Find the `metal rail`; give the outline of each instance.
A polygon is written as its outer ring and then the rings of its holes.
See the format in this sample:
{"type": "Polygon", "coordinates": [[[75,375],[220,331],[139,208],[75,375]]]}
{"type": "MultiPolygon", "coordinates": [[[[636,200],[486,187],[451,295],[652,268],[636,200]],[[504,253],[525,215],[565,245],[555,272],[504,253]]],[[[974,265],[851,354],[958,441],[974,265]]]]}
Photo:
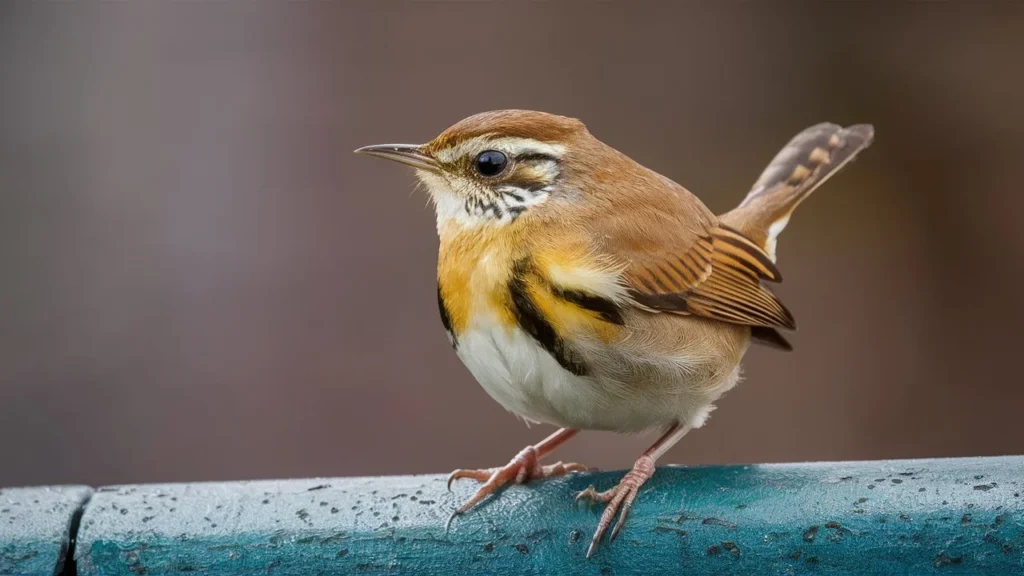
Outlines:
{"type": "Polygon", "coordinates": [[[85,504],[90,490],[80,487],[0,490],[0,574],[166,575],[313,574],[924,574],[1024,574],[1024,457],[979,458],[737,466],[661,468],[639,496],[628,524],[615,542],[604,542],[593,559],[583,558],[600,509],[573,503],[573,494],[594,482],[599,488],[611,486],[622,472],[580,475],[508,489],[444,529],[450,512],[476,487],[472,482],[458,483],[450,494],[441,476],[423,476],[99,487],[85,504]],[[74,563],[61,560],[73,548],[74,563]],[[80,526],[74,520],[76,510],[82,513],[80,526]]]}

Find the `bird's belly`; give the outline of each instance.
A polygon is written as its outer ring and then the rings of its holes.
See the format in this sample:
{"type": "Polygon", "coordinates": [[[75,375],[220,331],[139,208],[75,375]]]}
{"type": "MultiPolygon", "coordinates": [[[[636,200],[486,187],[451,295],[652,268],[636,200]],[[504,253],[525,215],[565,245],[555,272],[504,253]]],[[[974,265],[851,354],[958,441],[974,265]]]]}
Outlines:
{"type": "Polygon", "coordinates": [[[527,334],[517,327],[492,325],[472,327],[459,336],[457,354],[470,372],[489,395],[506,409],[530,421],[560,424],[558,411],[552,406],[545,388],[570,388],[586,386],[582,378],[565,370],[527,334]]]}
{"type": "Polygon", "coordinates": [[[625,432],[641,431],[682,422],[699,427],[711,409],[714,400],[738,380],[738,369],[734,366],[727,367],[715,383],[695,381],[697,371],[682,369],[663,359],[653,362],[622,356],[621,350],[602,350],[600,362],[590,366],[587,375],[576,375],[564,368],[528,334],[516,326],[503,326],[496,323],[479,323],[469,327],[458,339],[457,354],[487,393],[505,408],[529,421],[548,423],[564,427],[625,432]],[[608,363],[619,364],[617,371],[608,363]]]}

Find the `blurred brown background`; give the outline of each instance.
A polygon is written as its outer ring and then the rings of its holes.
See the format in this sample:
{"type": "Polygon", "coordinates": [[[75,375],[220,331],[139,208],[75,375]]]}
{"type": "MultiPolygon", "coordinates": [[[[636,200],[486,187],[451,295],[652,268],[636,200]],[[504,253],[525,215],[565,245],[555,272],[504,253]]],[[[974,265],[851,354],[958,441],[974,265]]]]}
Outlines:
{"type": "MultiPolygon", "coordinates": [[[[796,461],[1024,453],[1020,371],[1024,133],[1024,3],[565,3],[233,2],[3,3],[0,14],[0,485],[72,482],[93,483],[444,472],[456,467],[497,465],[550,431],[526,427],[485,396],[448,347],[436,309],[434,219],[408,170],[350,153],[360,144],[425,140],[469,113],[508,107],[540,109],[582,118],[595,135],[693,190],[716,212],[738,203],[768,160],[793,133],[818,121],[875,123],[878,142],[801,209],[782,238],[779,257],[787,282],[777,290],[800,320],[793,354],[754,348],[748,356],[746,383],[723,399],[708,425],[674,448],[665,463],[796,461]]],[[[651,439],[587,432],[558,455],[605,468],[627,468],[651,439]]]]}

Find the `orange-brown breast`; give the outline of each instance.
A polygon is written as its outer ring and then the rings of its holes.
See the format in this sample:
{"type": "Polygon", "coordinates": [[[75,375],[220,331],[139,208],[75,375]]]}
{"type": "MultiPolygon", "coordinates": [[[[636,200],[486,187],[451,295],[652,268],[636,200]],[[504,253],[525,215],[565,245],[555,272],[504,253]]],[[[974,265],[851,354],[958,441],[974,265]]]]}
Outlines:
{"type": "Polygon", "coordinates": [[[557,239],[539,222],[527,216],[505,226],[468,229],[450,225],[442,229],[438,266],[439,296],[451,330],[456,338],[471,326],[474,321],[486,317],[511,330],[521,322],[509,287],[515,281],[532,306],[553,329],[559,338],[596,337],[607,344],[616,338],[619,327],[600,312],[586,308],[573,301],[573,294],[595,295],[588,284],[611,284],[617,272],[609,262],[595,261],[593,254],[585,249],[586,242],[557,239]]]}
{"type": "Polygon", "coordinates": [[[455,225],[449,225],[440,231],[440,243],[438,265],[438,280],[439,298],[442,302],[453,334],[457,337],[465,331],[473,314],[490,314],[503,326],[511,327],[516,322],[507,305],[506,287],[511,273],[511,266],[519,251],[509,242],[510,238],[499,229],[488,227],[469,229],[459,228],[455,225]]]}

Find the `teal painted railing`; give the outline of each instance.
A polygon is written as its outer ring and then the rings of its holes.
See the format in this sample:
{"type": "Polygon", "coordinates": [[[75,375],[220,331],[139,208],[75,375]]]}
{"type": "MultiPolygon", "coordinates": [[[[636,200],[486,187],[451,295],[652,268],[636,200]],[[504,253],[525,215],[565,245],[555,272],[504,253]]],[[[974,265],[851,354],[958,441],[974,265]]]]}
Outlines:
{"type": "Polygon", "coordinates": [[[226,575],[243,574],[690,574],[1024,574],[1024,457],[987,458],[709,467],[663,467],[643,489],[627,525],[615,542],[604,542],[591,560],[583,556],[601,509],[572,502],[574,493],[593,483],[599,488],[611,486],[622,472],[581,475],[510,488],[444,529],[451,511],[475,489],[474,482],[458,482],[449,494],[442,476],[425,476],[122,486],[91,489],[77,487],[0,490],[0,573],[30,576],[61,574],[151,576],[178,574],[226,575]]]}

